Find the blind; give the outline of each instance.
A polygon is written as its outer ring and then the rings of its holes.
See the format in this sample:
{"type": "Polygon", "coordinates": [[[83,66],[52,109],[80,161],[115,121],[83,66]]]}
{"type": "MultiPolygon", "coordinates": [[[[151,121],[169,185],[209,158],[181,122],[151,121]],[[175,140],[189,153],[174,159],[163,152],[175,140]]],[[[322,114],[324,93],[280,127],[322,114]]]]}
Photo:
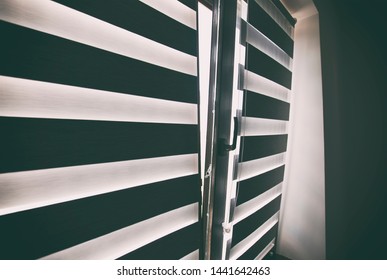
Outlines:
{"type": "Polygon", "coordinates": [[[293,30],[294,23],[286,10],[279,1],[261,0],[249,0],[247,4],[247,20],[242,19],[241,34],[241,42],[246,48],[246,55],[245,64],[239,68],[240,84],[240,89],[244,91],[243,106],[241,121],[241,140],[236,179],[238,183],[235,207],[233,218],[233,226],[230,259],[263,259],[267,253],[275,247],[275,239],[277,234],[279,210],[280,208],[287,142],[287,129],[289,117],[289,105],[292,74],[293,30]]]}
{"type": "Polygon", "coordinates": [[[4,38],[0,47],[0,128],[1,132],[0,189],[0,259],[161,259],[198,258],[200,241],[199,211],[200,189],[198,170],[197,81],[197,43],[196,20],[197,2],[192,0],[176,1],[135,0],[131,1],[73,0],[46,1],[42,0],[5,0],[0,3],[0,31],[4,38]]]}

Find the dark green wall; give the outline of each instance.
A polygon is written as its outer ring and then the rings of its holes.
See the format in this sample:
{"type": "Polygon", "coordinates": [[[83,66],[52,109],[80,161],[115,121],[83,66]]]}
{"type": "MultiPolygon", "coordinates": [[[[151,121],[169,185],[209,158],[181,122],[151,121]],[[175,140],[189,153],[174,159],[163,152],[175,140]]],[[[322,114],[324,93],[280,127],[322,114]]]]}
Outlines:
{"type": "Polygon", "coordinates": [[[386,104],[387,94],[387,24],[386,20],[387,2],[383,1],[335,0],[315,0],[320,14],[324,103],[325,152],[326,168],[326,215],[327,259],[387,259],[387,191],[386,136],[387,110],[386,104]]]}

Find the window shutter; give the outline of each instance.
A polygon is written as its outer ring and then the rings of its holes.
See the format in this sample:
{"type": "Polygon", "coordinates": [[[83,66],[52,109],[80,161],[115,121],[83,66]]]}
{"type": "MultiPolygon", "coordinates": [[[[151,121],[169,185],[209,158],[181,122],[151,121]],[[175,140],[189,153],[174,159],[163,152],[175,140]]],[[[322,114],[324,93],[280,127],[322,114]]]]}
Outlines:
{"type": "Polygon", "coordinates": [[[218,101],[214,135],[216,135],[217,154],[206,162],[206,170],[212,171],[206,185],[213,193],[213,215],[212,222],[206,229],[212,233],[210,246],[212,259],[249,259],[262,258],[275,246],[285,164],[292,72],[293,34],[294,21],[279,1],[264,0],[234,1],[218,0],[217,4],[219,17],[219,43],[221,47],[217,60],[217,81],[216,100],[218,101]]]}
{"type": "Polygon", "coordinates": [[[287,131],[289,116],[289,106],[292,72],[293,38],[293,20],[279,1],[259,0],[249,0],[247,21],[242,20],[242,42],[246,47],[246,55],[245,66],[240,68],[241,86],[244,92],[244,97],[241,124],[241,145],[239,157],[237,180],[238,184],[233,223],[233,231],[230,259],[248,259],[263,258],[274,246],[277,233],[279,212],[281,200],[287,142],[287,131]]]}
{"type": "Polygon", "coordinates": [[[196,1],[164,1],[142,0],[138,1],[66,0],[51,1],[35,0],[4,0],[0,5],[0,31],[4,39],[0,45],[0,126],[1,134],[0,197],[1,259],[165,259],[198,258],[201,232],[199,222],[200,187],[198,169],[198,130],[196,1]]]}

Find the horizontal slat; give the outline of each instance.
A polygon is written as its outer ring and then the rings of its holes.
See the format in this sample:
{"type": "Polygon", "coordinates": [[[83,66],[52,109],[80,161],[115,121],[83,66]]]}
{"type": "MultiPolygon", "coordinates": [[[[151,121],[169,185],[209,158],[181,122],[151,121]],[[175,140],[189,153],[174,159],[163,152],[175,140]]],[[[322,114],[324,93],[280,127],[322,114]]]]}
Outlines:
{"type": "Polygon", "coordinates": [[[234,260],[237,259],[251,247],[274,226],[278,223],[278,217],[279,213],[278,212],[275,214],[246,238],[237,244],[231,249],[230,256],[230,260],[234,260]]]}
{"type": "Polygon", "coordinates": [[[266,78],[247,70],[242,70],[244,71],[243,75],[244,75],[242,88],[250,91],[268,96],[282,101],[289,102],[290,98],[290,90],[266,78]]]}
{"type": "Polygon", "coordinates": [[[192,125],[119,122],[72,120],[64,120],[29,118],[18,118],[0,117],[0,130],[4,133],[0,139],[1,147],[8,147],[2,154],[2,160],[0,164],[0,173],[52,168],[139,159],[159,157],[182,154],[198,153],[197,134],[197,126],[192,125]]]}
{"type": "Polygon", "coordinates": [[[291,57],[293,57],[293,41],[291,37],[274,21],[272,17],[265,12],[260,6],[253,1],[249,1],[249,7],[248,22],[272,41],[283,50],[291,57]]]}
{"type": "Polygon", "coordinates": [[[250,215],[233,226],[232,246],[238,243],[244,239],[253,232],[259,227],[263,224],[273,215],[280,209],[281,195],[265,205],[257,211],[250,215]]]}
{"type": "Polygon", "coordinates": [[[162,44],[192,55],[196,56],[197,51],[196,46],[197,35],[195,30],[183,23],[188,20],[194,24],[196,20],[195,16],[195,12],[188,8],[180,10],[177,7],[182,6],[177,0],[173,1],[157,1],[163,6],[172,6],[167,12],[170,10],[173,13],[165,14],[162,12],[165,10],[158,10],[140,1],[132,1],[110,0],[107,6],[105,0],[56,0],[54,1],[64,5],[109,23],[127,30],[162,44]],[[178,33],[179,40],[175,37],[178,33]]]}
{"type": "Polygon", "coordinates": [[[271,97],[260,94],[254,92],[246,91],[245,94],[244,109],[243,114],[244,116],[262,118],[270,119],[289,120],[290,104],[271,97]]]}
{"type": "Polygon", "coordinates": [[[291,71],[293,62],[292,58],[272,41],[262,33],[253,26],[243,21],[244,28],[246,28],[246,42],[262,52],[276,61],[286,68],[291,71]]]}
{"type": "Polygon", "coordinates": [[[182,258],[180,259],[183,260],[199,260],[199,250],[196,250],[188,254],[182,258]]]}
{"type": "Polygon", "coordinates": [[[198,253],[200,229],[200,223],[195,223],[182,229],[172,233],[164,237],[144,246],[137,249],[119,258],[121,260],[176,260],[180,259],[184,256],[198,259],[198,253]],[[188,254],[194,250],[196,250],[192,253],[188,254]]]}
{"type": "Polygon", "coordinates": [[[196,29],[196,14],[195,10],[194,10],[180,2],[176,0],[163,1],[155,0],[138,0],[163,13],[168,16],[176,20],[193,29],[196,29]]]}
{"type": "Polygon", "coordinates": [[[278,230],[278,224],[274,226],[268,231],[252,246],[244,253],[237,259],[239,260],[254,260],[271,241],[276,238],[278,230]]]}
{"type": "Polygon", "coordinates": [[[273,187],[279,184],[283,181],[284,173],[284,165],[269,171],[260,175],[243,181],[238,183],[238,188],[237,205],[240,205],[258,196],[267,191],[273,187]]]}
{"type": "Polygon", "coordinates": [[[283,0],[271,0],[272,2],[284,16],[294,29],[294,27],[297,21],[297,19],[293,17],[290,11],[287,7],[287,2],[285,6],[284,2],[285,3],[283,0]]]}
{"type": "Polygon", "coordinates": [[[265,247],[255,259],[256,260],[261,260],[274,248],[275,244],[275,238],[271,240],[269,244],[265,247]]]}
{"type": "Polygon", "coordinates": [[[135,59],[191,75],[196,75],[196,57],[171,48],[126,30],[87,15],[67,7],[51,1],[39,0],[31,0],[27,1],[19,0],[3,0],[3,7],[0,11],[0,19],[9,22],[53,35],[64,38],[101,49],[135,59]]]}
{"type": "Polygon", "coordinates": [[[259,175],[269,171],[283,165],[285,161],[285,153],[280,153],[282,154],[278,154],[254,160],[238,163],[238,176],[237,180],[242,181],[259,175]]]}
{"type": "Polygon", "coordinates": [[[96,195],[175,178],[196,174],[198,171],[198,154],[182,155],[108,163],[39,170],[0,174],[0,215],[2,215],[73,200],[96,195]]]}
{"type": "Polygon", "coordinates": [[[133,95],[69,86],[10,77],[0,76],[0,116],[19,117],[63,119],[97,120],[110,121],[131,122],[164,123],[197,124],[197,105],[191,104],[144,97],[133,95]]]}
{"type": "Polygon", "coordinates": [[[242,140],[243,146],[243,153],[239,157],[240,161],[247,161],[256,159],[280,153],[285,152],[287,148],[287,135],[275,135],[273,136],[260,136],[242,137],[241,142],[242,140]]]}
{"type": "Polygon", "coordinates": [[[256,4],[254,0],[249,2],[249,10],[248,21],[254,28],[258,30],[272,41],[291,57],[293,57],[293,40],[284,32],[282,28],[278,26],[274,20],[263,10],[256,4]]]}
{"type": "Polygon", "coordinates": [[[284,4],[283,0],[271,0],[273,4],[274,4],[287,20],[291,25],[294,29],[294,27],[297,21],[297,19],[293,17],[289,10],[288,10],[284,4]]]}
{"type": "Polygon", "coordinates": [[[251,215],[272,201],[280,195],[281,195],[282,189],[282,182],[271,189],[252,199],[236,207],[234,215],[233,223],[234,225],[236,224],[247,217],[251,215]]]}
{"type": "Polygon", "coordinates": [[[241,134],[243,136],[253,136],[272,135],[276,135],[287,134],[288,126],[288,121],[277,120],[258,118],[242,117],[241,134]]]}
{"type": "Polygon", "coordinates": [[[248,51],[247,49],[248,54],[247,61],[247,69],[255,73],[281,85],[291,90],[292,72],[262,52],[253,47],[248,45],[248,51]]]}
{"type": "Polygon", "coordinates": [[[293,35],[294,29],[292,25],[283,13],[278,8],[272,1],[268,0],[255,0],[256,3],[274,20],[278,26],[282,28],[285,33],[290,37],[293,38],[293,35]]]}
{"type": "MultiPolygon", "coordinates": [[[[198,1],[196,0],[178,0],[178,1],[194,10],[196,10],[198,6],[198,1]]],[[[158,0],[154,0],[156,1],[158,0]]]]}
{"type": "MultiPolygon", "coordinates": [[[[0,259],[35,259],[76,245],[101,236],[172,210],[198,201],[200,191],[198,187],[199,175],[193,175],[121,190],[71,201],[11,214],[0,217],[0,228],[2,228],[2,238],[0,242],[0,259]]],[[[187,250],[176,257],[180,257],[189,252],[191,247],[187,250]]]]}
{"type": "Polygon", "coordinates": [[[176,231],[192,224],[198,221],[198,204],[195,203],[157,216],[111,233],[72,247],[47,256],[41,259],[65,259],[84,260],[88,259],[93,260],[109,260],[118,258],[145,245],[176,231]]]}
{"type": "MultiPolygon", "coordinates": [[[[144,96],[193,103],[197,102],[197,78],[193,76],[184,74],[134,59],[111,53],[85,45],[22,27],[8,23],[0,21],[0,33],[4,36],[13,40],[6,40],[0,44],[0,75],[10,76],[76,86],[144,96]]],[[[157,55],[162,54],[156,51],[157,55]]]]}

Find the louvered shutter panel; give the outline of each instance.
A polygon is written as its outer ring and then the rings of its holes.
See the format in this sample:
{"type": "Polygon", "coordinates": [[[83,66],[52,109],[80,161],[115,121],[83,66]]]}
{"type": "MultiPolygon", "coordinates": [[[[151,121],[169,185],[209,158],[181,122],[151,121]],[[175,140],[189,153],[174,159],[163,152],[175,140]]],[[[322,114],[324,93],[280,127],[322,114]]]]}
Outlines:
{"type": "Polygon", "coordinates": [[[241,139],[238,168],[236,177],[237,185],[236,205],[233,217],[233,228],[230,259],[249,259],[262,258],[274,247],[277,232],[286,154],[292,72],[293,40],[293,30],[294,22],[290,15],[279,1],[263,0],[248,0],[247,21],[241,20],[241,41],[246,47],[246,58],[244,67],[240,67],[241,88],[244,92],[244,97],[241,121],[241,139]]]}
{"type": "Polygon", "coordinates": [[[60,0],[56,1],[34,0],[5,0],[0,3],[0,32],[3,38],[0,47],[0,129],[1,133],[0,184],[0,259],[165,259],[198,258],[200,235],[199,219],[200,187],[198,171],[198,130],[196,1],[110,0],[60,0]]]}

